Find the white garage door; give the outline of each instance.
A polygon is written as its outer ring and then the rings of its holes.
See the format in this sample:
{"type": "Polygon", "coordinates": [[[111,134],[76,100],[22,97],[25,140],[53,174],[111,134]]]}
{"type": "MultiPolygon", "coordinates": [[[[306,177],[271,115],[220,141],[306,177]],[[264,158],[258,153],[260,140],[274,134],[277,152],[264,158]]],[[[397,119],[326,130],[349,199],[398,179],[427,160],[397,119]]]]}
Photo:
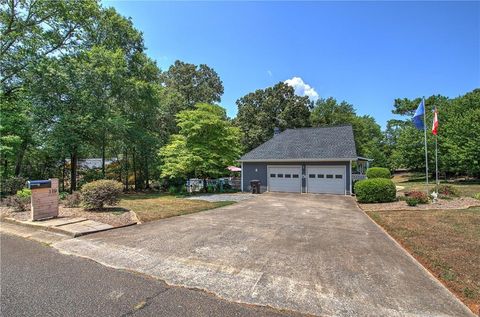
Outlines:
{"type": "Polygon", "coordinates": [[[302,178],[300,166],[268,166],[267,170],[268,174],[268,190],[274,192],[301,192],[301,182],[302,178]]]}
{"type": "Polygon", "coordinates": [[[346,182],[345,177],[345,166],[307,166],[306,170],[307,188],[308,193],[318,193],[341,194],[345,194],[345,186],[346,182]]]}

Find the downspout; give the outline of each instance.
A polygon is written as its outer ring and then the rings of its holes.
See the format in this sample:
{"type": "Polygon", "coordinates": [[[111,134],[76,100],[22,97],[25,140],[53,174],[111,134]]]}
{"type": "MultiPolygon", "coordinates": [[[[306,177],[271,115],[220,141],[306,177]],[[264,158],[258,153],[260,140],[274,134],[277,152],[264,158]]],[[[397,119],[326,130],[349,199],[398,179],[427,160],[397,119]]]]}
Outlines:
{"type": "Polygon", "coordinates": [[[244,192],[244,175],[243,162],[241,162],[241,192],[244,192]]]}

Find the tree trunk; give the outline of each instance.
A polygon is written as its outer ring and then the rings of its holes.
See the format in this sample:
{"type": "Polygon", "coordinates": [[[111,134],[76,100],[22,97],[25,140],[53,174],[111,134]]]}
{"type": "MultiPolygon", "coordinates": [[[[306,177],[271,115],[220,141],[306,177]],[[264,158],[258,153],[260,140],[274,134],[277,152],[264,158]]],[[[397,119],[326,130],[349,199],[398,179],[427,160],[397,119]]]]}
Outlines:
{"type": "Polygon", "coordinates": [[[137,174],[136,157],[136,151],[134,146],[132,156],[133,169],[134,175],[134,179],[135,191],[139,190],[138,189],[137,178],[137,174]]]}
{"type": "Polygon", "coordinates": [[[106,175],[105,166],[105,155],[106,149],[105,151],[106,146],[105,133],[104,133],[102,141],[102,176],[105,180],[106,175]]]}
{"type": "Polygon", "coordinates": [[[148,158],[146,154],[145,156],[145,187],[146,189],[150,189],[149,180],[149,175],[148,158]]]}
{"type": "Polygon", "coordinates": [[[78,160],[77,153],[77,149],[75,146],[72,150],[71,155],[71,173],[70,178],[71,176],[70,193],[71,193],[77,190],[77,164],[78,160]]]}
{"type": "Polygon", "coordinates": [[[65,190],[65,180],[66,170],[65,168],[66,160],[64,157],[62,160],[62,173],[61,188],[64,193],[65,190]]]}
{"type": "Polygon", "coordinates": [[[129,189],[129,173],[128,156],[128,150],[129,149],[125,148],[125,154],[124,158],[125,164],[125,172],[126,170],[125,179],[125,190],[128,191],[129,189]]]}
{"type": "Polygon", "coordinates": [[[19,176],[21,172],[21,169],[25,152],[26,152],[27,147],[27,143],[23,141],[22,145],[19,150],[16,157],[15,169],[14,174],[15,176],[19,176]]]}

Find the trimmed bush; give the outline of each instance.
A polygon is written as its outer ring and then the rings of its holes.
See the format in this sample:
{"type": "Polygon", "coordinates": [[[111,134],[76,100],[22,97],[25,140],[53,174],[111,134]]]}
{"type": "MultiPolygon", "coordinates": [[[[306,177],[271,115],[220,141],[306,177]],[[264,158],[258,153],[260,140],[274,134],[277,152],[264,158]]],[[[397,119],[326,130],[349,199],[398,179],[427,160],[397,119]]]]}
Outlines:
{"type": "Polygon", "coordinates": [[[425,192],[417,191],[409,191],[411,192],[407,192],[406,191],[405,196],[409,197],[407,198],[407,202],[408,204],[408,199],[414,199],[416,200],[418,204],[427,204],[429,201],[429,199],[426,193],[425,192]]]}
{"type": "Polygon", "coordinates": [[[76,191],[75,191],[71,194],[69,194],[65,196],[64,202],[64,206],[70,208],[79,207],[82,201],[80,192],[76,191]]]}
{"type": "Polygon", "coordinates": [[[389,169],[388,168],[378,167],[371,167],[373,168],[369,168],[366,173],[367,178],[371,179],[380,178],[384,178],[389,179],[391,178],[391,174],[389,169]]]}
{"type": "Polygon", "coordinates": [[[396,188],[394,183],[390,179],[378,178],[372,179],[367,179],[359,181],[355,183],[355,191],[358,201],[362,203],[392,202],[396,200],[396,188]]]}
{"type": "Polygon", "coordinates": [[[123,190],[123,186],[120,182],[112,180],[99,180],[88,183],[83,186],[81,190],[82,198],[82,202],[86,209],[102,209],[106,205],[116,205],[120,201],[120,197],[123,190]]]}
{"type": "Polygon", "coordinates": [[[419,205],[419,201],[415,198],[411,197],[407,197],[406,200],[406,204],[407,202],[408,206],[417,206],[418,203],[419,205]]]}
{"type": "Polygon", "coordinates": [[[438,193],[441,195],[446,196],[450,196],[455,197],[459,196],[459,190],[453,186],[451,185],[445,184],[438,186],[438,193]]]}

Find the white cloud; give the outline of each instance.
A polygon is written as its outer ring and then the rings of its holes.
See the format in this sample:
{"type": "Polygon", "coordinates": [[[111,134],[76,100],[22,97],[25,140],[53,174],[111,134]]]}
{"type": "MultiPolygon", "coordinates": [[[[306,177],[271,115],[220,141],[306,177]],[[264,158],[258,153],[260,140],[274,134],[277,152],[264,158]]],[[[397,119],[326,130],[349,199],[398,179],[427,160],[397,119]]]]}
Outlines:
{"type": "Polygon", "coordinates": [[[296,94],[300,96],[307,96],[311,99],[309,100],[315,101],[319,98],[319,94],[316,92],[314,88],[304,82],[302,78],[298,77],[293,77],[293,78],[286,80],[285,83],[286,84],[294,88],[296,94]]]}
{"type": "Polygon", "coordinates": [[[271,78],[273,74],[271,70],[267,70],[267,73],[271,78]]]}

